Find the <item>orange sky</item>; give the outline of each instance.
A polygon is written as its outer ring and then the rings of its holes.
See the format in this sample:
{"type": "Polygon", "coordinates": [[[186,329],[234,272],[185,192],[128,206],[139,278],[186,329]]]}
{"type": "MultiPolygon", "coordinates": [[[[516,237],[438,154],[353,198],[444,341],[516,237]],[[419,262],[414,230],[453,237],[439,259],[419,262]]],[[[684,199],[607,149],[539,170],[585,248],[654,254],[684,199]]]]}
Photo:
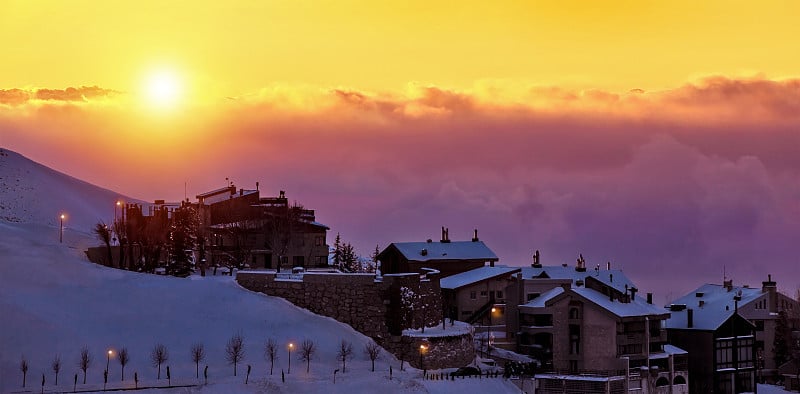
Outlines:
{"type": "Polygon", "coordinates": [[[243,95],[274,84],[349,87],[371,91],[398,91],[411,81],[464,90],[486,80],[514,84],[600,88],[614,91],[666,89],[705,75],[750,76],[760,72],[774,78],[793,77],[800,68],[799,25],[800,3],[735,1],[542,1],[496,2],[474,1],[443,2],[419,1],[387,2],[342,0],[305,2],[285,1],[229,2],[171,1],[104,2],[96,1],[10,1],[0,4],[0,38],[4,44],[0,88],[90,86],[134,92],[142,89],[142,79],[154,69],[171,68],[185,80],[187,99],[195,101],[243,95]]]}

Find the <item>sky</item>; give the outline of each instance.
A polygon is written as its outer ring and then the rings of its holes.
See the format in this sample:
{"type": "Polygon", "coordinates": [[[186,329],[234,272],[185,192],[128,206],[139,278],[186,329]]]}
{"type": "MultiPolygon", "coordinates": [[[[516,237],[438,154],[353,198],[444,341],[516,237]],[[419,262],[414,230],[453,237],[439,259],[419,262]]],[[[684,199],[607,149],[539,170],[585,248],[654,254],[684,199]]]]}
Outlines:
{"type": "Polygon", "coordinates": [[[0,67],[0,145],[78,178],[136,198],[177,200],[226,185],[226,177],[239,187],[252,188],[259,182],[264,195],[286,190],[288,197],[316,210],[318,218],[365,255],[391,242],[438,239],[440,226],[450,227],[451,239],[469,239],[474,228],[507,265],[527,265],[534,250],[540,249],[544,263],[571,263],[582,252],[590,265],[612,262],[643,287],[673,298],[705,282],[721,282],[724,276],[756,286],[771,272],[783,290],[793,295],[798,286],[794,245],[800,233],[800,104],[798,4],[789,2],[681,1],[370,2],[366,1],[160,2],[9,2],[0,4],[0,38],[5,52],[0,67]]]}

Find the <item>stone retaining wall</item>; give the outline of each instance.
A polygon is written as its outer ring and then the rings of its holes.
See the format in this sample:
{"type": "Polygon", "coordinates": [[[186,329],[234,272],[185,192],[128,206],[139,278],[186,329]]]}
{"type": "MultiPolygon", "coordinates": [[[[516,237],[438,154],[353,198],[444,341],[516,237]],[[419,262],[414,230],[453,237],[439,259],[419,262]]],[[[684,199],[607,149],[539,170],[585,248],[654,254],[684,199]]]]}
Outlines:
{"type": "MultiPolygon", "coordinates": [[[[334,318],[338,321],[348,324],[358,331],[372,338],[379,344],[396,356],[410,362],[412,366],[419,367],[419,339],[401,336],[403,328],[421,328],[423,320],[427,327],[440,325],[442,320],[441,288],[436,274],[428,274],[424,279],[418,274],[404,274],[386,275],[379,279],[373,274],[309,273],[290,275],[258,271],[242,271],[237,274],[237,282],[245,289],[283,298],[314,313],[334,318]]],[[[464,366],[475,358],[471,334],[463,334],[455,337],[429,338],[431,345],[427,355],[423,356],[424,365],[427,369],[464,366]]]]}

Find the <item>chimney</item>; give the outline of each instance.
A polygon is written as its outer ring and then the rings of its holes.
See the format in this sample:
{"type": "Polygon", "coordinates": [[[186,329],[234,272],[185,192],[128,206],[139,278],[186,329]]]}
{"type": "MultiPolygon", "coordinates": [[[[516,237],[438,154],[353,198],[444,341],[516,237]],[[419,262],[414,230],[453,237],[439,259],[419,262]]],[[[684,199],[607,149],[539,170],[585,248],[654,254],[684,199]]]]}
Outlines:
{"type": "Polygon", "coordinates": [[[577,258],[576,266],[575,270],[578,272],[584,272],[586,271],[585,264],[585,260],[582,255],[583,254],[580,254],[578,260],[577,258]]]}
{"type": "Polygon", "coordinates": [[[612,282],[613,282],[613,274],[609,274],[609,281],[612,282]]]}
{"type": "Polygon", "coordinates": [[[693,309],[689,308],[688,310],[687,308],[687,328],[693,328],[693,309]]]}
{"type": "Polygon", "coordinates": [[[653,294],[648,292],[647,295],[647,302],[648,304],[652,304],[652,298],[653,294]]]}
{"type": "Polygon", "coordinates": [[[768,312],[772,313],[776,313],[778,308],[777,307],[778,302],[777,291],[777,287],[776,282],[772,281],[771,274],[768,274],[768,280],[762,283],[762,293],[767,293],[768,312]]]}
{"type": "Polygon", "coordinates": [[[244,195],[243,194],[243,190],[244,189],[240,188],[239,193],[240,196],[244,195]]]}
{"type": "Polygon", "coordinates": [[[256,190],[259,191],[259,182],[256,182],[256,190]]]}
{"type": "Polygon", "coordinates": [[[633,301],[635,300],[635,296],[638,291],[639,290],[635,287],[633,287],[630,289],[631,297],[631,301],[633,301]]]}
{"type": "Polygon", "coordinates": [[[607,270],[611,270],[611,263],[609,260],[607,263],[607,270]]]}
{"type": "Polygon", "coordinates": [[[478,230],[476,229],[474,229],[474,234],[472,240],[472,242],[477,242],[479,241],[478,234],[478,230]]]}
{"type": "Polygon", "coordinates": [[[731,291],[733,286],[732,283],[732,279],[728,280],[724,280],[723,282],[723,285],[728,292],[730,292],[731,291]]]}
{"type": "Polygon", "coordinates": [[[540,262],[540,253],[537,249],[533,255],[533,260],[532,267],[537,268],[541,268],[542,266],[540,262]]]}

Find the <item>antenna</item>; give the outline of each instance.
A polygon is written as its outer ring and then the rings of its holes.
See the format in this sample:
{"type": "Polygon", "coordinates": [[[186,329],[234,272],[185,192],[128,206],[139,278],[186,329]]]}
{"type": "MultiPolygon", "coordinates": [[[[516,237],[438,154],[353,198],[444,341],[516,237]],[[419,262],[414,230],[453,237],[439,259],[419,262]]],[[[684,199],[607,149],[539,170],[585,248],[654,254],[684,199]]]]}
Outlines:
{"type": "Polygon", "coordinates": [[[724,264],[723,266],[723,284],[727,279],[726,271],[726,267],[724,264]]]}

